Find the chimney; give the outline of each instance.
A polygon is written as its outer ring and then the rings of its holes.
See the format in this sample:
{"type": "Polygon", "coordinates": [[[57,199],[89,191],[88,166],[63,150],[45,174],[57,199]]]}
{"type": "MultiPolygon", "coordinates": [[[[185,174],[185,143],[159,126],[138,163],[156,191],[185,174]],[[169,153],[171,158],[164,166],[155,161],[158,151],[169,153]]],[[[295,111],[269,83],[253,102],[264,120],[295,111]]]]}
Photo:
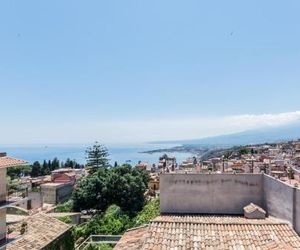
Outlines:
{"type": "Polygon", "coordinates": [[[244,207],[244,217],[248,219],[265,219],[266,215],[266,211],[264,210],[260,207],[252,203],[251,202],[248,206],[244,207]]]}

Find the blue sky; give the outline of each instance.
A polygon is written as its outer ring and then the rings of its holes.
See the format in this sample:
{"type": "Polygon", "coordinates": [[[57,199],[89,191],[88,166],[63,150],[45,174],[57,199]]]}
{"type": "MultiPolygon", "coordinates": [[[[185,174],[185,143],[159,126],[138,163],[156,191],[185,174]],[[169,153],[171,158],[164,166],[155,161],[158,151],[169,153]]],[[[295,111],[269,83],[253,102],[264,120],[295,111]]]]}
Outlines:
{"type": "Polygon", "coordinates": [[[281,1],[97,1],[7,1],[0,2],[0,94],[2,143],[85,142],[97,140],[104,141],[133,141],[192,138],[232,132],[252,128],[248,123],[262,126],[269,122],[269,118],[277,124],[277,117],[284,117],[283,122],[298,119],[300,84],[300,4],[299,0],[281,1]],[[231,122],[246,118],[237,126],[231,122]]]}

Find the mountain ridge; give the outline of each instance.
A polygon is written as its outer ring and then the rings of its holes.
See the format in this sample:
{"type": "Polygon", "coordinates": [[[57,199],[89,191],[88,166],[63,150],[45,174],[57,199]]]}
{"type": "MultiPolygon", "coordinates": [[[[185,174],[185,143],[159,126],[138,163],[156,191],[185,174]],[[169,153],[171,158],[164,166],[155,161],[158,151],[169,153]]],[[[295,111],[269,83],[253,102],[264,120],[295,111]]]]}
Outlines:
{"type": "Polygon", "coordinates": [[[300,139],[300,122],[287,125],[278,127],[267,127],[259,129],[249,130],[241,132],[235,133],[216,136],[202,138],[198,139],[184,140],[169,141],[159,142],[160,143],[174,143],[183,145],[212,146],[227,146],[246,145],[266,143],[273,143],[282,141],[295,140],[300,139]]]}

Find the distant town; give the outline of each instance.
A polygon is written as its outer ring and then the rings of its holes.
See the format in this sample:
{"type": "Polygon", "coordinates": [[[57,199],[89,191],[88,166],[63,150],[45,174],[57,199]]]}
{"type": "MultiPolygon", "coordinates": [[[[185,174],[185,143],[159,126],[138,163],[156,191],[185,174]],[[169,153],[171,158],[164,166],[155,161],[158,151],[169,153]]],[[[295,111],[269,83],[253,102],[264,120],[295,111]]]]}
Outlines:
{"type": "MultiPolygon", "coordinates": [[[[276,143],[269,143],[245,146],[237,146],[229,148],[219,148],[207,149],[201,148],[197,149],[197,146],[179,146],[183,151],[187,147],[188,152],[194,152],[195,156],[186,159],[180,164],[176,163],[176,158],[167,154],[163,154],[159,159],[158,164],[149,165],[147,162],[140,162],[137,166],[138,168],[147,170],[153,174],[150,175],[158,177],[160,173],[260,173],[262,172],[279,179],[292,185],[298,185],[300,178],[300,140],[292,141],[276,143]]],[[[148,153],[157,152],[157,150],[153,151],[147,151],[148,153]]],[[[169,152],[174,152],[172,148],[169,152]]],[[[166,152],[163,148],[161,151],[166,152]]]]}

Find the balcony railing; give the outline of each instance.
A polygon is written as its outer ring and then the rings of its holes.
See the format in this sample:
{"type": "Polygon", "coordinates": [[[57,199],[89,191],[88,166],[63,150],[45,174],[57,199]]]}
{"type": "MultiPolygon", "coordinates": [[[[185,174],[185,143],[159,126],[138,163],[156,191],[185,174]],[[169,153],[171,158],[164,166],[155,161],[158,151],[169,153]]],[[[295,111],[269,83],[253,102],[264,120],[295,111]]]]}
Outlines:
{"type": "Polygon", "coordinates": [[[89,246],[94,245],[98,246],[102,244],[105,244],[116,245],[119,240],[120,240],[122,236],[120,235],[92,235],[88,237],[83,243],[76,247],[76,250],[84,250],[88,248],[89,246]]]}

